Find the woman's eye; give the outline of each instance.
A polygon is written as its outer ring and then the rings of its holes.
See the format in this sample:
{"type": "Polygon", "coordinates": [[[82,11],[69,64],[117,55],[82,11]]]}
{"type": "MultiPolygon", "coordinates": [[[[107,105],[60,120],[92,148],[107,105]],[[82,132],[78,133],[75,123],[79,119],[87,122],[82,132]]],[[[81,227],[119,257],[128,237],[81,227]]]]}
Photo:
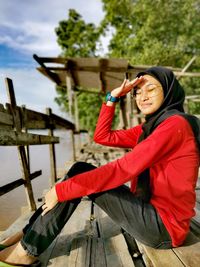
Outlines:
{"type": "Polygon", "coordinates": [[[154,88],[156,87],[151,87],[150,89],[149,87],[147,91],[150,92],[156,89],[154,88]]]}

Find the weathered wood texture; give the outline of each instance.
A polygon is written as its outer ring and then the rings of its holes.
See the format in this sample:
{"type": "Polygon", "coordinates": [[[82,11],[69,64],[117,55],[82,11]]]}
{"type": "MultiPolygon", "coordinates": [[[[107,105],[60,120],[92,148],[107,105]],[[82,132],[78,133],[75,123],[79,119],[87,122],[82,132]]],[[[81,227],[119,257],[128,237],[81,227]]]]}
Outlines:
{"type": "MultiPolygon", "coordinates": [[[[84,198],[77,208],[68,222],[63,229],[59,236],[54,240],[50,246],[39,258],[42,263],[42,267],[50,266],[55,267],[108,267],[112,266],[119,267],[135,267],[129,254],[125,240],[118,226],[103,212],[99,210],[96,210],[95,218],[91,219],[91,203],[88,199],[84,198]]],[[[6,231],[0,235],[0,240],[1,240],[22,229],[27,222],[31,214],[27,214],[22,216],[6,231]]]]}
{"type": "MultiPolygon", "coordinates": [[[[54,82],[59,85],[66,86],[66,73],[70,73],[73,81],[72,85],[80,90],[82,90],[78,88],[85,88],[88,92],[92,88],[97,88],[97,92],[105,92],[117,87],[121,84],[125,77],[125,73],[129,73],[129,78],[132,79],[137,73],[146,69],[150,67],[145,65],[130,65],[127,60],[122,59],[90,58],[53,58],[39,57],[36,55],[34,55],[34,59],[42,66],[38,68],[39,71],[54,82]],[[61,65],[58,67],[58,63],[61,65]]],[[[194,73],[186,72],[181,69],[171,68],[177,76],[200,77],[200,73],[194,73]]]]}
{"type": "MultiPolygon", "coordinates": [[[[49,115],[39,112],[28,109],[23,107],[17,106],[15,108],[20,117],[20,122],[21,128],[32,129],[46,129],[51,127],[53,129],[58,129],[62,128],[67,129],[75,129],[75,128],[74,124],[69,121],[62,118],[52,113],[49,115]]],[[[11,104],[6,103],[6,109],[1,103],[0,118],[0,124],[3,128],[4,125],[8,125],[14,127],[14,123],[13,116],[11,112],[11,104]]]]}
{"type": "MultiPolygon", "coordinates": [[[[53,185],[55,182],[57,177],[56,170],[56,165],[55,148],[54,144],[59,142],[59,138],[53,135],[53,130],[61,128],[73,130],[74,132],[75,128],[74,124],[52,113],[51,109],[48,109],[46,114],[41,113],[27,109],[25,106],[19,107],[16,101],[13,83],[11,79],[7,78],[5,80],[9,102],[9,104],[7,103],[5,108],[2,103],[0,106],[0,146],[17,146],[19,158],[21,166],[22,173],[24,181],[20,180],[15,181],[11,183],[0,188],[1,195],[7,193],[17,187],[23,184],[25,188],[26,193],[28,202],[31,210],[35,210],[36,208],[35,200],[34,200],[32,187],[31,180],[34,177],[30,173],[29,150],[28,145],[34,145],[49,144],[50,148],[51,174],[51,184],[53,185]],[[28,129],[49,129],[49,135],[44,135],[34,134],[28,133],[28,129]]],[[[39,174],[37,172],[37,177],[39,174]]]]}
{"type": "Polygon", "coordinates": [[[27,145],[39,145],[44,144],[59,143],[59,138],[57,137],[51,136],[47,136],[35,134],[26,133],[22,132],[13,131],[3,130],[1,128],[0,133],[0,145],[3,146],[8,146],[27,145]]]}
{"type": "Polygon", "coordinates": [[[141,252],[144,256],[144,260],[146,264],[147,267],[153,266],[154,267],[169,267],[174,266],[179,267],[183,266],[192,267],[199,267],[200,265],[200,241],[195,235],[190,232],[183,246],[176,248],[165,250],[154,249],[143,245],[138,242],[139,247],[141,252]]]}
{"type": "Polygon", "coordinates": [[[101,239],[104,247],[105,258],[106,262],[106,266],[127,267],[131,267],[135,266],[131,257],[128,251],[128,248],[124,238],[121,232],[121,228],[116,224],[112,221],[112,219],[107,216],[105,212],[103,212],[100,208],[96,207],[95,208],[95,215],[99,230],[101,239]]]}
{"type": "Polygon", "coordinates": [[[12,80],[6,77],[6,84],[8,96],[10,103],[6,103],[6,108],[0,103],[0,145],[29,145],[46,144],[59,143],[59,138],[55,137],[51,134],[50,136],[39,135],[27,133],[28,129],[49,129],[52,131],[55,129],[59,129],[61,128],[75,130],[74,124],[56,115],[51,112],[49,114],[45,114],[27,109],[24,106],[22,107],[17,106],[12,80]]]}

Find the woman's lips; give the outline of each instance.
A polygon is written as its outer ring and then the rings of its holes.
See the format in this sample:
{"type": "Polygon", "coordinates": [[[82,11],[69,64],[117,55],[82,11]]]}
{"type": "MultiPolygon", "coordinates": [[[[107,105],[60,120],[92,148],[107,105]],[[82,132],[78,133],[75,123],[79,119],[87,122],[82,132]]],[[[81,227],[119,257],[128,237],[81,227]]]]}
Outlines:
{"type": "Polygon", "coordinates": [[[146,104],[141,104],[141,107],[144,109],[149,107],[153,104],[149,103],[144,103],[146,104]]]}

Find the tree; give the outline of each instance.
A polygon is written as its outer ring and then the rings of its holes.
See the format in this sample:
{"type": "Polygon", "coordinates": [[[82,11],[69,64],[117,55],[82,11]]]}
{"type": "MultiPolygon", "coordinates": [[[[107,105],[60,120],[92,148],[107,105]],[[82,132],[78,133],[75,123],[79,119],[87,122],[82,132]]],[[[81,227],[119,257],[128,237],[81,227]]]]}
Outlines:
{"type": "MultiPolygon", "coordinates": [[[[170,66],[183,68],[194,55],[199,55],[200,51],[200,19],[200,4],[199,0],[139,0],[102,0],[105,16],[102,25],[105,31],[110,28],[114,28],[114,33],[110,42],[109,49],[109,57],[126,57],[132,64],[157,65],[170,66]]],[[[181,82],[186,90],[186,94],[197,94],[195,88],[200,88],[200,78],[182,78],[181,82]]],[[[195,71],[200,71],[200,57],[197,57],[196,61],[191,65],[190,70],[195,71]]],[[[200,106],[197,104],[191,106],[191,111],[200,113],[200,106]]]]}
{"type": "Polygon", "coordinates": [[[98,28],[92,23],[85,23],[80,14],[73,9],[69,9],[69,16],[68,20],[64,20],[60,22],[58,27],[55,30],[58,38],[57,39],[58,44],[62,47],[62,56],[69,57],[92,57],[97,56],[98,49],[98,45],[100,46],[99,38],[100,32],[98,28]]]}
{"type": "MultiPolygon", "coordinates": [[[[92,23],[85,23],[80,14],[76,13],[78,12],[73,9],[69,9],[69,16],[68,20],[61,21],[58,26],[55,30],[58,38],[57,40],[62,49],[62,53],[61,56],[68,57],[96,57],[101,49],[101,44],[99,40],[101,30],[92,23]]],[[[102,98],[100,95],[87,93],[83,92],[79,92],[78,97],[79,114],[80,124],[81,129],[86,129],[93,133],[100,108],[100,105],[102,98]]],[[[58,95],[55,100],[60,105],[63,110],[68,111],[68,104],[66,92],[66,88],[63,88],[57,85],[57,91],[58,95]]]]}
{"type": "MultiPolygon", "coordinates": [[[[87,24],[75,10],[69,10],[69,19],[59,23],[59,27],[56,30],[59,44],[63,51],[61,55],[71,57],[90,57],[98,56],[101,51],[100,37],[107,34],[110,29],[113,33],[109,44],[107,57],[124,58],[129,60],[131,64],[158,65],[169,66],[183,68],[195,54],[198,56],[190,68],[191,71],[200,71],[200,59],[199,55],[200,51],[200,19],[200,4],[199,0],[135,0],[102,0],[105,16],[98,28],[92,23],[87,24]]],[[[95,121],[98,113],[96,106],[93,113],[89,108],[94,105],[95,101],[100,102],[97,95],[95,99],[88,94],[79,96],[80,116],[82,128],[85,123],[85,115],[91,123],[95,121]]],[[[181,82],[186,90],[186,94],[197,94],[200,87],[200,78],[181,78],[181,82]]],[[[66,101],[63,93],[59,93],[57,101],[66,106],[66,101]]],[[[191,105],[192,112],[196,113],[200,113],[200,104],[191,105]]]]}

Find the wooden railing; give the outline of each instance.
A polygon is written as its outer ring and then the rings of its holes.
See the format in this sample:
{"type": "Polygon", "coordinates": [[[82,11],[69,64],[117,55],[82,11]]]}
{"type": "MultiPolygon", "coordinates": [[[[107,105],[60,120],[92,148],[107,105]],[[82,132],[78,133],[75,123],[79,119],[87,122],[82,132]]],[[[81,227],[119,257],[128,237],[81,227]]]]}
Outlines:
{"type": "MultiPolygon", "coordinates": [[[[54,129],[65,129],[71,131],[72,142],[74,142],[74,135],[75,127],[73,123],[58,116],[52,113],[50,108],[47,109],[45,114],[28,109],[24,106],[21,107],[17,106],[12,80],[8,78],[5,79],[9,101],[10,102],[4,105],[0,103],[0,146],[17,146],[22,172],[22,178],[0,187],[0,196],[5,194],[18,187],[24,185],[29,205],[31,210],[36,210],[36,204],[33,195],[31,180],[42,174],[41,170],[30,173],[29,150],[29,145],[39,145],[48,144],[50,149],[51,177],[51,182],[52,186],[57,180],[56,167],[55,144],[59,142],[59,137],[54,136],[54,129]],[[48,135],[33,134],[28,132],[30,130],[40,130],[43,129],[48,129],[48,135]]],[[[75,146],[73,143],[73,157],[75,160],[75,146]]]]}

